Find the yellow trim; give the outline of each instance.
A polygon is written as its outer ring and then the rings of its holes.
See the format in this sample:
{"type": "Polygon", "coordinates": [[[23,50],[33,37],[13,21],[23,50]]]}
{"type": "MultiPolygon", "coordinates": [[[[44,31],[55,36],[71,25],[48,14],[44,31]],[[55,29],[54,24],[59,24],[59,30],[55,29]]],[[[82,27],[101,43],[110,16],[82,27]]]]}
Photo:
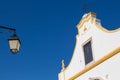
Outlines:
{"type": "Polygon", "coordinates": [[[90,21],[92,17],[90,16],[94,15],[96,18],[96,14],[94,12],[90,12],[84,16],[77,25],[78,29],[82,27],[84,23],[89,21],[89,19],[90,21]]]}
{"type": "Polygon", "coordinates": [[[108,30],[104,28],[96,23],[96,19],[94,19],[94,22],[93,22],[97,28],[103,31],[104,32],[111,33],[120,31],[120,28],[113,30],[108,30]]]}
{"type": "Polygon", "coordinates": [[[92,15],[95,16],[96,16],[96,14],[92,12],[89,12],[86,16],[82,18],[80,22],[79,22],[77,26],[78,30],[79,32],[79,30],[83,25],[85,23],[89,21],[91,21],[91,23],[93,23],[96,27],[104,32],[110,33],[120,31],[120,28],[113,30],[108,30],[101,26],[97,24],[96,19],[97,18],[93,18],[92,15]]]}
{"type": "Polygon", "coordinates": [[[85,73],[95,67],[100,64],[106,60],[110,58],[116,54],[120,52],[120,47],[117,48],[106,55],[100,59],[96,61],[95,62],[90,64],[90,65],[86,67],[82,70],[70,78],[69,79],[69,80],[73,80],[85,73]]]}

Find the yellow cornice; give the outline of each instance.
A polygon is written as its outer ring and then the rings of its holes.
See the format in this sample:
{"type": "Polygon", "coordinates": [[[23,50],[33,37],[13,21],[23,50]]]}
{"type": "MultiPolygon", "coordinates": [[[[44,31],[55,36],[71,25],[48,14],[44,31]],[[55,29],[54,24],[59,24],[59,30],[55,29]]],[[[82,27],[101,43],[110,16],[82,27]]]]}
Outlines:
{"type": "Polygon", "coordinates": [[[92,63],[88,66],[86,67],[82,70],[77,73],[71,77],[70,76],[69,80],[73,80],[85,73],[98,65],[110,58],[116,54],[120,52],[120,47],[117,48],[106,55],[100,59],[92,63]]]}
{"type": "Polygon", "coordinates": [[[84,16],[77,25],[77,27],[78,29],[82,27],[84,23],[91,19],[93,14],[96,18],[96,14],[94,12],[90,12],[84,16]]]}
{"type": "Polygon", "coordinates": [[[115,32],[120,31],[120,28],[113,30],[108,30],[98,24],[97,25],[96,18],[96,14],[93,12],[88,13],[85,17],[84,17],[81,19],[77,26],[78,30],[83,26],[83,24],[89,21],[91,21],[91,23],[93,23],[98,29],[103,31],[104,32],[111,33],[115,32]],[[94,17],[95,18],[92,17],[93,15],[94,17]]]}
{"type": "Polygon", "coordinates": [[[93,23],[98,29],[103,31],[104,32],[111,33],[120,31],[120,28],[113,30],[108,30],[97,24],[96,19],[94,19],[93,23]]]}

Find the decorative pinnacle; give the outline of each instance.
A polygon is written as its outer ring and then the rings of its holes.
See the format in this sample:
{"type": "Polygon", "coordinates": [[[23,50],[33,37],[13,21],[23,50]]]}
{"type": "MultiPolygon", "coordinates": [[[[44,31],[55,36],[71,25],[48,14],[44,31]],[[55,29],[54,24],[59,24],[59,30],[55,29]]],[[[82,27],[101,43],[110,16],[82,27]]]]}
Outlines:
{"type": "Polygon", "coordinates": [[[62,72],[65,68],[64,59],[63,61],[62,59],[62,72]]]}

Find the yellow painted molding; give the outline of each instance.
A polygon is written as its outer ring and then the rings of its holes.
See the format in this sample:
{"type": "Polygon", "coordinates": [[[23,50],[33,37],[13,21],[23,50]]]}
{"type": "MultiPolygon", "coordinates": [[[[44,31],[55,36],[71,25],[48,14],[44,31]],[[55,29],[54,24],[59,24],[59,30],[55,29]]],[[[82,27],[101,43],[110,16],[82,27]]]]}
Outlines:
{"type": "Polygon", "coordinates": [[[91,23],[93,23],[96,27],[104,32],[111,33],[115,32],[120,31],[120,28],[113,30],[108,30],[98,24],[97,25],[96,19],[96,14],[93,12],[89,12],[86,16],[81,19],[77,26],[78,32],[79,30],[83,25],[85,23],[89,21],[91,21],[91,23]],[[93,19],[92,15],[94,15],[95,17],[93,19]]]}
{"type": "Polygon", "coordinates": [[[120,31],[120,28],[113,30],[108,30],[97,24],[96,20],[95,18],[93,23],[96,27],[104,32],[111,33],[120,31]]]}
{"type": "Polygon", "coordinates": [[[117,48],[106,55],[100,59],[92,63],[88,66],[86,67],[82,70],[76,74],[69,78],[69,80],[73,80],[85,73],[98,65],[110,58],[116,54],[120,52],[120,47],[117,48]]]}
{"type": "Polygon", "coordinates": [[[93,12],[89,12],[89,13],[84,16],[86,17],[83,17],[77,25],[77,27],[78,29],[82,27],[84,23],[90,21],[88,20],[92,20],[91,19],[94,14],[94,17],[96,17],[96,14],[93,12]]]}

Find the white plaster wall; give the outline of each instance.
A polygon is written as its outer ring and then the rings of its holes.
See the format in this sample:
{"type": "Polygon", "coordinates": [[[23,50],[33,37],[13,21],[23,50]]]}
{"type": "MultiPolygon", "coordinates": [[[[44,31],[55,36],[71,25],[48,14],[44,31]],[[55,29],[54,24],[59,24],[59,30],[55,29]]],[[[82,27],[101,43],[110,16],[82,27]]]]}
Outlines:
{"type": "Polygon", "coordinates": [[[120,53],[119,53],[115,55],[111,58],[102,63],[89,71],[75,79],[76,80],[89,80],[89,78],[100,77],[104,80],[120,80],[120,73],[119,75],[120,69],[120,53]]]}
{"type": "Polygon", "coordinates": [[[98,30],[98,29],[99,28],[95,27],[91,29],[95,30],[94,31],[93,40],[93,51],[95,56],[95,60],[96,60],[102,57],[109,52],[115,49],[120,46],[120,41],[119,43],[120,39],[120,31],[118,32],[111,33],[103,32],[102,30],[98,30]]]}
{"type": "Polygon", "coordinates": [[[64,80],[65,78],[64,79],[65,74],[62,70],[60,74],[58,74],[58,76],[59,80],[64,80]]]}

